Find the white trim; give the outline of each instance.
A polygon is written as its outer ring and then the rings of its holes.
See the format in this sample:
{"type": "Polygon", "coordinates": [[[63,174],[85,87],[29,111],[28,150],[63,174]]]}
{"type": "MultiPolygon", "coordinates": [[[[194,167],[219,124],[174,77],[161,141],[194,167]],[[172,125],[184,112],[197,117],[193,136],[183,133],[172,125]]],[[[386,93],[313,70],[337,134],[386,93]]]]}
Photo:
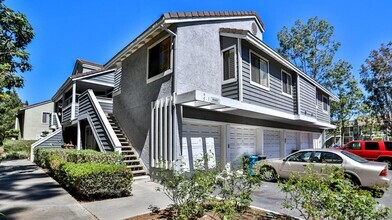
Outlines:
{"type": "Polygon", "coordinates": [[[244,38],[247,36],[242,34],[229,33],[223,32],[218,33],[220,34],[220,36],[235,38],[244,38]]]}
{"type": "Polygon", "coordinates": [[[41,115],[41,124],[45,125],[48,124],[49,126],[49,122],[48,118],[46,118],[47,122],[43,122],[44,116],[45,113],[51,115],[51,112],[43,111],[41,115]]]}
{"type": "Polygon", "coordinates": [[[147,57],[146,76],[146,83],[148,84],[164,77],[172,73],[173,71],[173,50],[172,46],[173,42],[173,38],[171,35],[167,34],[161,38],[157,41],[155,42],[151,45],[147,47],[147,57]],[[154,47],[160,43],[167,39],[168,38],[170,38],[170,62],[169,66],[170,65],[169,69],[165,70],[165,71],[158,74],[150,78],[148,78],[149,76],[149,59],[150,49],[154,47]]]}
{"type": "MultiPolygon", "coordinates": [[[[87,78],[92,77],[103,74],[108,73],[115,70],[116,69],[111,69],[107,70],[103,70],[99,72],[96,73],[83,76],[72,78],[72,81],[75,81],[87,78]]],[[[88,74],[88,72],[85,73],[88,74]]],[[[83,74],[82,72],[81,74],[83,74]]]]}
{"type": "MultiPolygon", "coordinates": [[[[323,113],[327,113],[328,115],[329,111],[329,99],[326,95],[322,94],[322,111],[323,113]],[[324,96],[327,100],[327,103],[324,102],[324,96]],[[327,110],[324,110],[324,103],[326,106],[327,110]]],[[[316,98],[317,100],[317,95],[316,98]]]]}
{"type": "Polygon", "coordinates": [[[76,81],[73,81],[72,88],[72,99],[71,104],[72,102],[71,109],[71,116],[70,120],[74,120],[76,117],[76,81]]]}
{"type": "Polygon", "coordinates": [[[240,38],[238,38],[238,77],[239,83],[238,81],[239,97],[239,101],[243,101],[243,78],[242,61],[242,42],[240,38]]]}
{"type": "Polygon", "coordinates": [[[99,82],[99,81],[84,79],[85,80],[80,80],[81,82],[85,82],[93,84],[101,85],[110,87],[114,87],[114,82],[113,84],[111,83],[99,82]]]}
{"type": "Polygon", "coordinates": [[[301,115],[301,104],[300,99],[301,101],[300,90],[300,77],[298,73],[297,75],[297,110],[298,110],[297,114],[300,115],[301,115]]]}
{"type": "Polygon", "coordinates": [[[293,78],[291,73],[289,73],[286,71],[282,69],[281,70],[281,86],[282,94],[288,97],[293,98],[293,88],[292,86],[293,78]],[[291,94],[284,92],[283,87],[284,87],[283,80],[283,73],[290,76],[291,80],[290,86],[290,90],[291,94]]]}
{"type": "MultiPolygon", "coordinates": [[[[269,61],[265,58],[260,55],[254,51],[250,49],[249,50],[249,64],[250,80],[250,84],[253,85],[257,86],[261,88],[269,91],[270,89],[270,74],[269,61]],[[265,61],[267,65],[267,86],[265,86],[260,83],[259,83],[252,81],[252,62],[251,64],[252,58],[252,54],[253,54],[259,58],[261,60],[265,61]]],[[[261,79],[260,77],[260,81],[261,83],[261,79]]]]}
{"type": "Polygon", "coordinates": [[[329,95],[333,100],[338,101],[339,99],[329,91],[322,86],[313,79],[306,74],[301,70],[289,61],[280,56],[278,53],[268,46],[262,41],[255,36],[248,34],[245,39],[246,39],[250,42],[255,45],[260,49],[267,53],[270,56],[282,64],[291,69],[295,71],[302,77],[309,81],[314,85],[325,93],[329,95]]]}
{"type": "Polygon", "coordinates": [[[164,23],[170,24],[174,23],[193,22],[204,21],[225,20],[242,19],[246,19],[253,18],[263,33],[265,31],[263,27],[256,16],[252,15],[245,16],[237,15],[239,16],[232,15],[234,16],[216,17],[198,18],[173,18],[165,19],[164,23]]]}
{"type": "Polygon", "coordinates": [[[41,144],[42,143],[56,135],[61,132],[62,132],[62,129],[57,129],[57,130],[51,133],[47,136],[33,143],[31,146],[30,160],[33,161],[34,161],[34,148],[41,144]]]}
{"type": "Polygon", "coordinates": [[[238,68],[237,59],[237,49],[236,45],[232,45],[232,46],[226,48],[222,50],[221,51],[222,72],[222,85],[234,82],[238,81],[237,80],[237,73],[238,75],[237,66],[238,68]],[[224,55],[223,57],[224,52],[229,51],[232,49],[234,49],[234,78],[231,78],[227,80],[224,80],[224,55]]]}

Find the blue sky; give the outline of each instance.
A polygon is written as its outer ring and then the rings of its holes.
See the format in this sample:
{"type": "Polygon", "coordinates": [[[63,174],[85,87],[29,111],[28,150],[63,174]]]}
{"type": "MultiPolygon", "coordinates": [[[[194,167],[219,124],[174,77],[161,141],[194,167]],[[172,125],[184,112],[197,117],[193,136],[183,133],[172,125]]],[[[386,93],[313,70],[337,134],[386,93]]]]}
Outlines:
{"type": "Polygon", "coordinates": [[[6,0],[5,4],[15,10],[25,13],[35,31],[36,36],[27,51],[31,54],[30,61],[33,66],[33,70],[23,74],[25,81],[24,88],[18,90],[22,101],[26,100],[31,104],[51,98],[56,91],[71,73],[75,60],[79,58],[103,64],[160,17],[162,13],[173,11],[231,11],[242,10],[258,12],[265,26],[264,41],[273,48],[278,48],[277,33],[283,26],[292,26],[295,20],[300,19],[304,21],[311,17],[316,16],[326,20],[335,27],[335,39],[343,44],[334,58],[346,60],[352,64],[356,73],[372,49],[378,49],[382,43],[386,43],[392,39],[392,14],[390,10],[392,6],[392,1],[388,0],[283,0],[192,0],[156,0],[142,1],[120,0],[70,0],[64,1],[42,0],[6,0]]]}

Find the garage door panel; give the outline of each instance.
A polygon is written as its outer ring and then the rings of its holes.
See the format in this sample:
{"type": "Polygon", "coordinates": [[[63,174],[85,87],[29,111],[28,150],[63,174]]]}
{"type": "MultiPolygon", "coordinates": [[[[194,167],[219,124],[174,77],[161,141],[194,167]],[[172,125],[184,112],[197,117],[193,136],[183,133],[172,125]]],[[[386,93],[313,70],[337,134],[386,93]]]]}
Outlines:
{"type": "Polygon", "coordinates": [[[228,161],[232,163],[234,167],[235,166],[238,166],[240,160],[242,156],[247,155],[252,155],[256,154],[256,129],[251,128],[239,127],[231,127],[230,130],[229,148],[228,151],[228,161]]]}
{"type": "Polygon", "coordinates": [[[286,156],[290,154],[295,150],[297,149],[297,133],[295,132],[286,132],[285,142],[286,148],[286,152],[285,156],[286,156]]]}
{"type": "Polygon", "coordinates": [[[277,130],[265,130],[263,131],[264,151],[264,155],[268,158],[279,158],[280,156],[280,138],[281,132],[277,130]]]}
{"type": "Polygon", "coordinates": [[[190,168],[190,160],[192,160],[193,167],[198,159],[202,159],[202,156],[207,153],[210,155],[212,154],[215,156],[211,159],[210,157],[209,166],[215,166],[217,160],[219,162],[221,148],[220,147],[221,145],[220,126],[216,125],[210,125],[191,123],[184,123],[182,127],[182,134],[183,138],[182,148],[184,159],[186,163],[186,166],[190,168]],[[186,153],[190,152],[191,155],[187,155],[186,153]]]}
{"type": "Polygon", "coordinates": [[[308,149],[310,148],[309,133],[301,133],[300,137],[301,135],[300,143],[301,141],[301,149],[308,149]]]}

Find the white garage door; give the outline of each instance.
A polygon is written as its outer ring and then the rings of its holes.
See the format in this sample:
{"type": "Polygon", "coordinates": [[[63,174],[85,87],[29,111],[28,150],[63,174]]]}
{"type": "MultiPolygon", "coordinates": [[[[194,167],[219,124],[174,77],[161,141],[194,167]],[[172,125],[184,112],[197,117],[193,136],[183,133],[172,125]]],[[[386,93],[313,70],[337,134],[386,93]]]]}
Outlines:
{"type": "Polygon", "coordinates": [[[220,142],[221,138],[220,126],[214,125],[209,125],[189,123],[184,123],[182,129],[182,152],[186,165],[188,169],[195,166],[198,160],[202,159],[203,155],[207,153],[210,155],[214,155],[209,162],[209,166],[214,166],[220,157],[220,142]]]}
{"type": "Polygon", "coordinates": [[[256,153],[256,129],[251,128],[237,127],[230,127],[230,136],[228,154],[228,161],[232,162],[233,165],[238,165],[238,161],[239,162],[241,157],[245,155],[255,155],[256,153]]]}
{"type": "Polygon", "coordinates": [[[264,155],[268,158],[279,158],[280,156],[280,136],[281,132],[277,130],[265,130],[263,131],[264,149],[264,155]]]}
{"type": "Polygon", "coordinates": [[[286,150],[284,157],[290,154],[295,150],[296,150],[297,140],[297,133],[295,132],[286,132],[285,142],[286,150]]]}
{"type": "Polygon", "coordinates": [[[307,149],[311,148],[311,145],[309,139],[309,133],[301,133],[301,149],[307,149]]]}

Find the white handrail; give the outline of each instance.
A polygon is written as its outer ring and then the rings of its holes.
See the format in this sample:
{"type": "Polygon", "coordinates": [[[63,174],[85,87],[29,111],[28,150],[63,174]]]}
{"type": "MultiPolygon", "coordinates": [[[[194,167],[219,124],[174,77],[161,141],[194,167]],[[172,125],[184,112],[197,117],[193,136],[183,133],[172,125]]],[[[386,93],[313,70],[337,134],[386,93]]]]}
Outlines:
{"type": "Polygon", "coordinates": [[[106,116],[95,95],[91,89],[90,89],[86,91],[88,92],[87,93],[91,99],[94,109],[95,109],[100,120],[103,124],[105,126],[103,126],[107,133],[113,145],[115,151],[120,152],[121,152],[121,144],[118,138],[108,120],[106,116]]]}

